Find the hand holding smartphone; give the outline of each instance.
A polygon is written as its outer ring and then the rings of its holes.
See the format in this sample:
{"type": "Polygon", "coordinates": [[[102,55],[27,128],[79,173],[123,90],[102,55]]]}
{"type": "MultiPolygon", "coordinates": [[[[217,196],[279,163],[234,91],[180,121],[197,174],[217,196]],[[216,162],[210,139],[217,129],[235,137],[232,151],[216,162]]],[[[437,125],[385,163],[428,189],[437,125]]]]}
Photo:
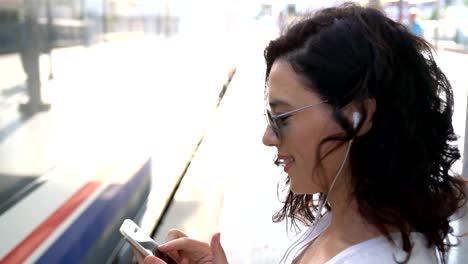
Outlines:
{"type": "Polygon", "coordinates": [[[162,252],[157,249],[158,245],[149,235],[142,231],[140,227],[130,219],[125,219],[120,228],[120,232],[123,236],[131,245],[134,248],[141,254],[145,257],[149,255],[153,255],[163,260],[169,264],[177,264],[174,260],[166,254],[162,252]]]}

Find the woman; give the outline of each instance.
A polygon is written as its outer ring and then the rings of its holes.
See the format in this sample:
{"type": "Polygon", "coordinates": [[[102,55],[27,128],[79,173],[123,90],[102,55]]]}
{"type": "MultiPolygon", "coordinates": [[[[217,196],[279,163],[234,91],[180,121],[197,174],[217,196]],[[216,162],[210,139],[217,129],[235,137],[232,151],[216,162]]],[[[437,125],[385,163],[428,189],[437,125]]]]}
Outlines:
{"type": "MultiPolygon", "coordinates": [[[[270,42],[265,50],[266,68],[266,113],[268,124],[263,139],[265,145],[277,148],[276,164],[283,167],[288,176],[289,190],[282,209],[273,217],[276,222],[287,218],[311,226],[298,242],[293,244],[284,256],[283,261],[298,263],[447,263],[447,253],[451,246],[447,239],[453,232],[448,219],[465,204],[464,183],[460,177],[452,175],[450,168],[460,156],[457,146],[449,144],[457,139],[452,126],[453,96],[450,84],[433,59],[429,43],[414,36],[402,25],[387,18],[379,11],[350,4],[323,9],[293,25],[279,38],[270,42]]],[[[174,230],[169,233],[168,242],[159,248],[181,263],[228,263],[216,234],[210,245],[187,238],[182,232],[174,230]]],[[[165,263],[154,257],[147,257],[143,263],[165,263]]]]}

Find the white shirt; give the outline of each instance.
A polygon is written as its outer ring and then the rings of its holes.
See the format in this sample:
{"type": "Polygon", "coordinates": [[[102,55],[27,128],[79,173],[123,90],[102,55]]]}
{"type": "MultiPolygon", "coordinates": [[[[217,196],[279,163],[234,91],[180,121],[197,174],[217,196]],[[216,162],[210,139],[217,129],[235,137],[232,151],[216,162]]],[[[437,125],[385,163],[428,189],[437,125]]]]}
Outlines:
{"type": "MultiPolygon", "coordinates": [[[[349,247],[342,251],[325,263],[328,264],[393,264],[404,261],[406,253],[402,248],[402,241],[399,233],[390,234],[397,245],[394,245],[386,239],[386,237],[382,236],[359,243],[349,247]]],[[[410,235],[410,240],[413,246],[408,263],[413,264],[426,264],[439,263],[435,248],[426,248],[426,240],[423,234],[414,231],[410,235]]],[[[288,257],[286,263],[291,263],[295,256],[301,251],[303,246],[318,236],[329,226],[333,214],[327,213],[318,222],[314,230],[310,230],[307,236],[288,257]]]]}
{"type": "MultiPolygon", "coordinates": [[[[386,264],[393,264],[397,263],[395,260],[401,263],[405,259],[407,254],[401,247],[401,241],[400,234],[391,234],[398,246],[393,245],[383,236],[368,240],[352,246],[339,253],[327,262],[326,264],[369,264],[373,263],[386,264]]],[[[415,232],[410,234],[410,240],[413,246],[408,263],[415,264],[427,264],[438,263],[437,256],[435,248],[428,248],[425,246],[426,240],[423,234],[415,232]]]]}

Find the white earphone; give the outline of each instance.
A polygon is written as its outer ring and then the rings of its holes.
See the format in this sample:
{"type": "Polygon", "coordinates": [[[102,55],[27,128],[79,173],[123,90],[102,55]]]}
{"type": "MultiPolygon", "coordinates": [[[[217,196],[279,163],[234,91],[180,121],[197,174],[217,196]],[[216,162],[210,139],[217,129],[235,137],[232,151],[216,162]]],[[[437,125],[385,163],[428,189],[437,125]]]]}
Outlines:
{"type": "Polygon", "coordinates": [[[353,128],[356,129],[359,124],[359,123],[361,120],[361,114],[358,112],[353,112],[352,116],[353,122],[353,128]]]}

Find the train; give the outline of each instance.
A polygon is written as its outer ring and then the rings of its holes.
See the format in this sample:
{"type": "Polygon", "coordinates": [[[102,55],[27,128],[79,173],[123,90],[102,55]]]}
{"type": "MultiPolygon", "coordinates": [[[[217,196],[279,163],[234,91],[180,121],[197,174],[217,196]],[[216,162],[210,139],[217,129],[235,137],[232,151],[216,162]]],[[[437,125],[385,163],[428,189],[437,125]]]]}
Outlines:
{"type": "MultiPolygon", "coordinates": [[[[2,76],[0,85],[0,263],[130,263],[133,257],[130,249],[118,230],[124,219],[129,218],[142,225],[150,236],[156,226],[157,216],[152,213],[148,219],[148,204],[153,182],[153,162],[150,152],[127,148],[124,155],[109,156],[101,155],[60,157],[66,162],[48,162],[46,152],[41,152],[41,135],[27,134],[32,132],[11,133],[20,126],[35,127],[36,117],[17,116],[16,109],[8,108],[17,93],[29,90],[20,81],[24,75],[19,54],[34,51],[40,55],[59,48],[88,47],[108,41],[114,35],[121,33],[136,33],[141,32],[169,37],[177,32],[178,17],[157,1],[113,0],[2,0],[0,4],[0,68],[2,76]],[[95,160],[103,156],[102,160],[95,160]]],[[[71,59],[66,63],[73,64],[80,57],[71,59]]],[[[89,152],[100,153],[98,147],[89,152]]]]}

